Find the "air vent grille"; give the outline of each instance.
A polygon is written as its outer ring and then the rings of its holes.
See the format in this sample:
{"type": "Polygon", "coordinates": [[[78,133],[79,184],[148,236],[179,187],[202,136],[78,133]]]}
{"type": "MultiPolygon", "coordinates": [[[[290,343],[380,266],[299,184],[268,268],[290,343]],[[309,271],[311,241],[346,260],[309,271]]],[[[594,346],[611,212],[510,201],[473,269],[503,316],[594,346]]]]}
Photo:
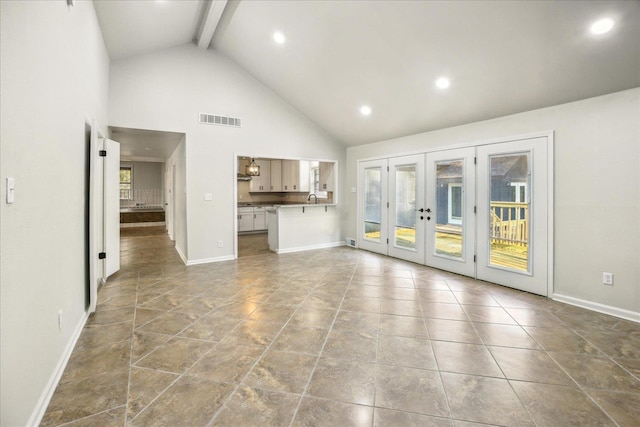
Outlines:
{"type": "Polygon", "coordinates": [[[233,117],[216,115],[209,114],[203,113],[199,113],[199,124],[206,124],[224,126],[241,127],[241,119],[233,117]]]}

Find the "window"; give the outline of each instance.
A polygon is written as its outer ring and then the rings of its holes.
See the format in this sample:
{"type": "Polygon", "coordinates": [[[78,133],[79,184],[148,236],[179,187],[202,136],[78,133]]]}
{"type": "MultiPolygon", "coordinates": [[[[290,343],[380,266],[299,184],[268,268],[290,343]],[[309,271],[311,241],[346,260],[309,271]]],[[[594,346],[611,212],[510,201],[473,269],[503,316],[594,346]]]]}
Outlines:
{"type": "Polygon", "coordinates": [[[132,172],[133,166],[121,166],[119,171],[120,189],[120,200],[133,200],[133,184],[132,179],[133,177],[132,172]]]}

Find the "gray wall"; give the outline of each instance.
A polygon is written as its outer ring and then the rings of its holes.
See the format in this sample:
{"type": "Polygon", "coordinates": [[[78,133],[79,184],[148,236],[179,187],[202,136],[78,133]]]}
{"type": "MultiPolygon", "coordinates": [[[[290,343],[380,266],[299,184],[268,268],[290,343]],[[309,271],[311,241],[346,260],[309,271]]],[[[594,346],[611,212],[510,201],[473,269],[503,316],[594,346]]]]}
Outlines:
{"type": "MultiPolygon", "coordinates": [[[[595,98],[500,118],[351,148],[347,148],[347,188],[357,186],[357,163],[359,159],[382,157],[421,150],[552,130],[555,131],[555,180],[554,277],[556,297],[595,308],[619,313],[640,321],[640,273],[638,256],[640,248],[640,90],[636,88],[595,98]],[[615,282],[613,287],[602,285],[602,272],[614,272],[615,282]]],[[[357,202],[355,193],[347,193],[347,215],[344,232],[351,237],[356,237],[357,202]]]]}
{"type": "Polygon", "coordinates": [[[36,422],[56,384],[57,376],[85,319],[84,199],[85,137],[85,120],[95,120],[102,135],[107,135],[107,112],[109,61],[92,2],[79,1],[71,8],[63,1],[0,1],[0,72],[1,78],[0,177],[13,176],[16,181],[16,203],[5,205],[5,189],[3,184],[0,207],[0,322],[1,326],[0,359],[0,424],[4,426],[20,426],[36,422]],[[58,329],[58,310],[63,312],[62,329],[58,329]]]}

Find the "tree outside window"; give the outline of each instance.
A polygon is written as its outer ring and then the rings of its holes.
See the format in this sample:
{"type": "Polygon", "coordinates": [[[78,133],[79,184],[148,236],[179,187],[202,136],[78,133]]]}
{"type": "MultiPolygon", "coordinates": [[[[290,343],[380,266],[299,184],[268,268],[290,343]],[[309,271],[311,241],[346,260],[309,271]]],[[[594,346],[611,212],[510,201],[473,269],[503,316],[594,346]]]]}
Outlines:
{"type": "Polygon", "coordinates": [[[120,167],[119,175],[120,179],[120,200],[132,200],[133,193],[132,192],[133,188],[132,187],[132,167],[120,167]]]}

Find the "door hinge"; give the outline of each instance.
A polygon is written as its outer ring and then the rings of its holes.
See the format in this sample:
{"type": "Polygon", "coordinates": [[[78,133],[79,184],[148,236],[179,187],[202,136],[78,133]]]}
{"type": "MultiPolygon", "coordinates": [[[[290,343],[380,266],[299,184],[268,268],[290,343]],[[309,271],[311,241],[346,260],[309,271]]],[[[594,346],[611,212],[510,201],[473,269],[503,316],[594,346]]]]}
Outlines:
{"type": "Polygon", "coordinates": [[[106,257],[106,252],[101,252],[98,254],[98,258],[101,259],[105,259],[106,257]]]}
{"type": "Polygon", "coordinates": [[[477,206],[474,206],[474,214],[477,213],[477,206]]]}
{"type": "Polygon", "coordinates": [[[474,164],[477,164],[477,157],[474,157],[474,164]]]}
{"type": "Polygon", "coordinates": [[[473,259],[474,263],[475,263],[477,259],[476,255],[474,255],[473,259]]]}
{"type": "Polygon", "coordinates": [[[106,157],[107,155],[107,151],[105,150],[100,150],[99,152],[99,156],[102,157],[106,157]]]}
{"type": "Polygon", "coordinates": [[[389,244],[389,240],[387,237],[386,242],[388,244],[389,244]]]}
{"type": "Polygon", "coordinates": [[[388,165],[387,168],[387,172],[391,171],[390,170],[388,165]]]}

